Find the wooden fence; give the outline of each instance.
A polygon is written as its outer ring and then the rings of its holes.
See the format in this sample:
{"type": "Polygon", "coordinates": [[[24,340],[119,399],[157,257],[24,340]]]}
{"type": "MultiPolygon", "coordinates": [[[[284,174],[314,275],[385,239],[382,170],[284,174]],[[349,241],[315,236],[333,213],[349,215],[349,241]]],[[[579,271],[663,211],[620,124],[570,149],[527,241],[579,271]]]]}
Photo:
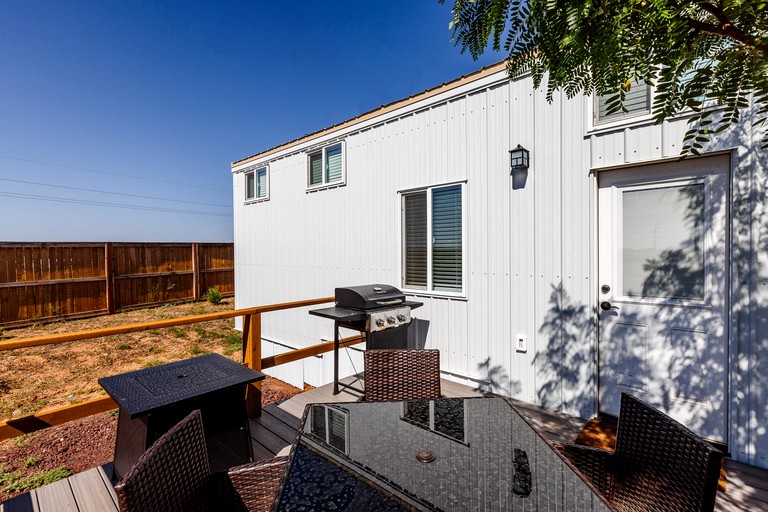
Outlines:
{"type": "Polygon", "coordinates": [[[139,307],[146,307],[166,303],[199,300],[209,288],[217,288],[225,297],[234,295],[234,248],[232,243],[109,243],[0,243],[0,327],[17,327],[39,322],[99,315],[139,307]]]}

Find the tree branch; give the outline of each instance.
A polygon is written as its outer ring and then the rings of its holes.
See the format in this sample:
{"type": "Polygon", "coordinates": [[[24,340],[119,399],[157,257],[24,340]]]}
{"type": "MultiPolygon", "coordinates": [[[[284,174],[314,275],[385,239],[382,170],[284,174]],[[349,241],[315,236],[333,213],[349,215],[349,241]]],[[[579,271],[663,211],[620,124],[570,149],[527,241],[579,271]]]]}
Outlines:
{"type": "Polygon", "coordinates": [[[760,39],[756,39],[733,26],[728,18],[725,14],[722,9],[708,2],[695,2],[696,5],[713,16],[718,20],[719,25],[710,24],[691,18],[684,18],[690,27],[700,31],[729,38],[744,45],[752,47],[765,54],[768,54],[768,44],[760,43],[760,39]]]}

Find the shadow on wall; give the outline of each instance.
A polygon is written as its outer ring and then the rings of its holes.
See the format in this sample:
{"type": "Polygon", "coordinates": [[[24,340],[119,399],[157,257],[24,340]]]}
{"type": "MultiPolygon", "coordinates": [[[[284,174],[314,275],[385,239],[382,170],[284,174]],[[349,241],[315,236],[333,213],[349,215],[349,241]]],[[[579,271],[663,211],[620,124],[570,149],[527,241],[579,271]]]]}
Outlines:
{"type": "Polygon", "coordinates": [[[575,413],[584,418],[588,417],[594,412],[593,391],[596,382],[595,369],[594,325],[595,312],[586,305],[573,303],[561,283],[551,286],[549,309],[539,330],[540,341],[546,344],[542,349],[538,349],[533,361],[537,378],[537,392],[541,405],[551,409],[575,413]]]}
{"type": "MultiPolygon", "coordinates": [[[[478,365],[478,373],[483,376],[482,379],[488,384],[488,390],[494,393],[505,395],[513,397],[522,392],[522,387],[520,381],[513,380],[501,365],[492,365],[490,357],[478,365]]],[[[475,391],[487,391],[483,389],[476,388],[475,391]]]]}

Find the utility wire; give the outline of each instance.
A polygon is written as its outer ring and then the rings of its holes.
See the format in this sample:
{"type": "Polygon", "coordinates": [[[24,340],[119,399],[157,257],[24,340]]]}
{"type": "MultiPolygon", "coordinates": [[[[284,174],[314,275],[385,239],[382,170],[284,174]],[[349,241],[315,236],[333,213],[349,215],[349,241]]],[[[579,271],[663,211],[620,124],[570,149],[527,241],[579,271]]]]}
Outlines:
{"type": "Polygon", "coordinates": [[[144,206],[116,203],[111,203],[95,201],[74,199],[51,196],[43,196],[27,194],[4,192],[0,192],[0,196],[6,197],[65,203],[108,207],[139,210],[201,215],[226,217],[230,217],[233,215],[226,213],[175,209],[167,208],[144,206]]]}
{"type": "Polygon", "coordinates": [[[116,176],[140,180],[156,182],[188,187],[220,191],[227,191],[227,190],[219,188],[203,186],[180,182],[176,182],[158,179],[118,173],[75,166],[35,160],[4,155],[0,155],[0,158],[39,164],[88,172],[106,175],[116,176]]]}
{"type": "Polygon", "coordinates": [[[233,205],[182,200],[159,197],[141,195],[108,191],[99,190],[76,187],[35,182],[5,178],[0,178],[1,182],[2,181],[41,186],[74,190],[123,196],[140,198],[175,202],[210,206],[230,208],[233,205]]]}

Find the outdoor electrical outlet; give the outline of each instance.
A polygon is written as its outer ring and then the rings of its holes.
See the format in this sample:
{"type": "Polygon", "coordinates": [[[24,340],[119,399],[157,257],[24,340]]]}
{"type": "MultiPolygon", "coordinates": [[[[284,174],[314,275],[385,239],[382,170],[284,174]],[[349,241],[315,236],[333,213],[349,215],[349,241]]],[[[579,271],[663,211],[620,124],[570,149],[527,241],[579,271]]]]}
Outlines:
{"type": "Polygon", "coordinates": [[[523,352],[523,353],[527,352],[527,336],[523,334],[518,334],[516,338],[516,351],[519,352],[523,352]]]}

